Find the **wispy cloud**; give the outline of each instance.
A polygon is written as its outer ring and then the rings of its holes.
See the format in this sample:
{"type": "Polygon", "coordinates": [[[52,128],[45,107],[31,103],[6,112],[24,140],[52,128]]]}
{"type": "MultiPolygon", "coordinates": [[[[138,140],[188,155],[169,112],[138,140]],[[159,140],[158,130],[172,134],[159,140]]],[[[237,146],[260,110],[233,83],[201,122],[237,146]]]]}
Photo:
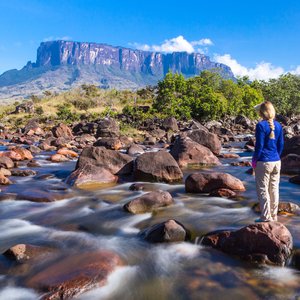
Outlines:
{"type": "Polygon", "coordinates": [[[45,42],[57,40],[71,40],[73,39],[69,36],[65,36],[59,37],[50,36],[45,38],[44,37],[43,42],[45,42]]]}
{"type": "Polygon", "coordinates": [[[196,52],[200,52],[202,53],[207,52],[207,46],[209,46],[213,45],[213,42],[208,38],[204,38],[197,41],[189,41],[186,39],[181,35],[174,38],[164,40],[161,44],[157,45],[153,45],[136,43],[130,43],[130,45],[135,47],[135,48],[146,51],[151,51],[168,53],[177,52],[186,52],[191,53],[196,52]],[[206,46],[205,48],[201,47],[199,46],[206,46]]]}
{"type": "Polygon", "coordinates": [[[295,69],[287,70],[279,66],[275,66],[268,62],[263,61],[257,64],[252,68],[248,68],[240,64],[236,59],[232,58],[230,54],[218,55],[217,53],[214,57],[214,61],[228,65],[231,69],[235,76],[248,76],[251,81],[256,79],[261,80],[266,80],[274,78],[278,78],[281,75],[289,72],[293,74],[300,75],[300,66],[297,66],[295,69]]]}

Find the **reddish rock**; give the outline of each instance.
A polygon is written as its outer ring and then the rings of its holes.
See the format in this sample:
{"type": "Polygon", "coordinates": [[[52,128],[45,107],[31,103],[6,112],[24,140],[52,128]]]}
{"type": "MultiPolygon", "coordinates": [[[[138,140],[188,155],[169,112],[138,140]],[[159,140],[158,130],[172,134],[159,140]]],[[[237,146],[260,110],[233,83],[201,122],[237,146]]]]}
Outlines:
{"type": "Polygon", "coordinates": [[[107,170],[105,168],[94,165],[89,164],[85,164],[84,166],[73,171],[67,179],[66,183],[72,185],[79,187],[84,185],[87,184],[101,184],[116,183],[118,179],[118,177],[114,175],[107,170]]]}
{"type": "Polygon", "coordinates": [[[68,160],[70,159],[65,156],[61,154],[55,154],[51,156],[50,159],[52,162],[63,162],[70,161],[68,160]]]}
{"type": "Polygon", "coordinates": [[[210,192],[209,196],[218,197],[226,198],[230,198],[231,199],[236,198],[237,194],[233,191],[229,189],[224,188],[220,188],[220,189],[215,190],[211,192],[210,192]]]}
{"type": "Polygon", "coordinates": [[[300,155],[294,154],[288,154],[288,155],[282,158],[281,161],[281,173],[286,174],[292,174],[290,175],[296,174],[300,174],[300,155]]]}
{"type": "Polygon", "coordinates": [[[181,242],[190,240],[191,236],[190,232],[185,228],[182,224],[175,220],[168,220],[168,221],[158,224],[151,226],[152,227],[146,229],[141,232],[141,237],[147,241],[151,243],[160,243],[181,242]]]}
{"type": "Polygon", "coordinates": [[[291,255],[293,247],[293,242],[291,234],[285,226],[278,222],[267,222],[263,223],[249,225],[236,231],[219,231],[210,233],[204,236],[201,241],[203,245],[210,246],[218,249],[229,254],[236,255],[243,259],[254,262],[279,265],[284,265],[291,255]]]}
{"type": "Polygon", "coordinates": [[[99,251],[97,252],[89,252],[70,255],[59,260],[37,272],[27,279],[25,283],[28,287],[33,288],[45,294],[42,297],[43,300],[66,299],[70,299],[93,288],[102,286],[106,284],[108,276],[119,266],[123,265],[121,258],[115,253],[107,251],[99,251]]]}
{"type": "Polygon", "coordinates": [[[170,118],[166,118],[163,122],[162,126],[164,130],[168,131],[168,130],[172,131],[176,131],[180,130],[178,128],[177,120],[173,117],[168,117],[170,118]]]}
{"type": "Polygon", "coordinates": [[[232,162],[231,165],[234,166],[250,167],[252,166],[250,161],[240,161],[238,162],[232,162]]]}
{"type": "Polygon", "coordinates": [[[78,157],[78,153],[75,152],[75,151],[64,148],[62,148],[58,150],[57,153],[58,154],[63,155],[67,157],[73,158],[78,157]]]}
{"type": "Polygon", "coordinates": [[[157,190],[159,191],[155,191],[147,193],[141,196],[130,201],[124,205],[124,209],[129,212],[134,214],[138,214],[142,213],[151,212],[156,209],[162,207],[168,206],[172,204],[173,204],[174,200],[169,192],[165,191],[157,190]]]}
{"type": "Polygon", "coordinates": [[[44,130],[42,129],[41,128],[39,124],[36,119],[30,119],[26,125],[23,130],[24,134],[31,136],[32,135],[40,135],[40,136],[45,134],[44,130]]]}
{"type": "Polygon", "coordinates": [[[19,176],[21,177],[32,176],[36,175],[37,172],[33,170],[25,169],[14,169],[16,170],[12,170],[11,173],[12,176],[19,176]]]}
{"type": "Polygon", "coordinates": [[[215,190],[223,188],[228,189],[235,191],[245,191],[244,184],[240,180],[233,176],[227,173],[219,173],[216,172],[212,173],[195,173],[188,176],[185,182],[185,186],[186,192],[191,193],[209,193],[215,190]]]}
{"type": "MultiPolygon", "coordinates": [[[[300,208],[297,204],[290,202],[281,202],[280,200],[278,207],[278,215],[294,215],[299,214],[300,210],[300,208]]],[[[255,203],[252,208],[255,212],[260,213],[260,207],[259,203],[255,203]]]]}
{"type": "Polygon", "coordinates": [[[204,130],[199,129],[197,130],[193,130],[187,133],[188,137],[199,144],[204,146],[210,149],[215,155],[219,155],[221,150],[221,143],[217,135],[204,130]]]}
{"type": "MultiPolygon", "coordinates": [[[[8,157],[4,156],[0,156],[0,167],[2,167],[8,169],[12,168],[14,167],[14,163],[12,159],[8,157]]],[[[1,152],[0,155],[4,153],[6,152],[1,152]]]]}
{"type": "Polygon", "coordinates": [[[66,193],[62,192],[61,193],[57,192],[50,192],[45,190],[34,188],[27,189],[23,190],[17,194],[17,200],[26,200],[34,202],[53,202],[59,200],[65,199],[68,195],[66,193]]]}
{"type": "Polygon", "coordinates": [[[135,179],[139,181],[151,181],[168,182],[172,182],[181,181],[183,177],[183,174],[174,158],[172,157],[170,153],[163,151],[156,152],[150,152],[142,154],[138,156],[135,163],[134,174],[135,179]]]}
{"type": "Polygon", "coordinates": [[[0,175],[5,176],[11,176],[12,175],[11,171],[5,168],[2,168],[1,166],[0,171],[0,175]]]}
{"type": "Polygon", "coordinates": [[[57,148],[55,146],[51,146],[48,142],[44,141],[40,143],[39,146],[41,150],[48,151],[55,151],[57,148]]]}
{"type": "Polygon", "coordinates": [[[123,146],[120,140],[116,137],[111,137],[113,138],[101,138],[96,141],[93,145],[94,146],[102,146],[108,149],[114,150],[118,150],[122,148],[123,146]]]}
{"type": "Polygon", "coordinates": [[[33,157],[30,151],[24,148],[18,147],[14,147],[9,151],[4,153],[4,156],[6,156],[10,158],[14,161],[26,160],[30,160],[34,158],[33,157]]]}
{"type": "Polygon", "coordinates": [[[40,153],[41,151],[42,150],[38,147],[33,145],[30,145],[28,149],[30,152],[36,154],[36,153],[40,153]]]}
{"type": "Polygon", "coordinates": [[[76,167],[76,169],[84,167],[84,165],[88,164],[98,166],[96,167],[101,167],[107,170],[111,173],[115,175],[121,175],[130,174],[133,169],[133,158],[130,156],[113,150],[107,149],[103,147],[95,147],[87,147],[84,149],[79,157],[76,167]]]}
{"type": "Polygon", "coordinates": [[[54,251],[55,249],[33,245],[27,244],[17,244],[4,252],[3,255],[15,261],[20,262],[25,262],[25,261],[30,259],[34,259],[38,257],[46,255],[54,251]]]}
{"type": "Polygon", "coordinates": [[[52,132],[54,136],[55,137],[57,138],[62,137],[68,139],[73,139],[74,137],[72,133],[72,132],[71,128],[66,125],[62,123],[60,123],[60,124],[52,128],[52,132]]]}
{"type": "Polygon", "coordinates": [[[1,174],[0,175],[0,185],[9,185],[13,183],[8,179],[8,178],[1,174]]]}
{"type": "Polygon", "coordinates": [[[178,163],[179,167],[185,167],[189,165],[220,165],[219,159],[212,153],[210,149],[191,140],[190,138],[178,137],[175,142],[170,152],[170,153],[178,163]]]}
{"type": "Polygon", "coordinates": [[[223,153],[225,154],[220,154],[219,157],[221,158],[232,159],[239,158],[241,157],[237,154],[233,153],[223,153]]]}

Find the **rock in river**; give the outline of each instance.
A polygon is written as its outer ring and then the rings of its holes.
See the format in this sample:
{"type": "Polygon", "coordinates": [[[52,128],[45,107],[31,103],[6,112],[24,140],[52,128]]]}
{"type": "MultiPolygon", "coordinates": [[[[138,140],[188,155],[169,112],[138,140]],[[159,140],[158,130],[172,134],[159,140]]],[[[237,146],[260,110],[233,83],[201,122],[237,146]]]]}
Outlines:
{"type": "Polygon", "coordinates": [[[209,233],[203,237],[202,244],[213,247],[230,254],[239,256],[242,259],[254,262],[279,265],[285,265],[292,252],[293,246],[293,242],[292,237],[288,229],[282,224],[278,222],[263,222],[265,223],[252,224],[235,231],[218,231],[209,233]]]}
{"type": "Polygon", "coordinates": [[[174,201],[170,193],[166,191],[157,190],[159,191],[155,191],[147,193],[141,196],[130,201],[124,205],[124,209],[129,212],[135,214],[150,212],[158,208],[167,206],[172,205],[174,201]]]}
{"type": "Polygon", "coordinates": [[[244,183],[237,178],[227,173],[222,173],[214,172],[212,173],[195,173],[188,176],[185,182],[185,186],[186,192],[191,193],[209,193],[215,190],[220,189],[227,189],[235,191],[245,191],[244,183]]]}
{"type": "Polygon", "coordinates": [[[147,241],[153,243],[160,243],[167,242],[165,243],[174,242],[188,241],[191,237],[190,233],[182,224],[175,220],[171,219],[162,223],[156,224],[146,229],[141,232],[141,237],[147,241]]]}
{"type": "Polygon", "coordinates": [[[170,182],[174,182],[182,180],[183,174],[174,158],[172,157],[170,153],[163,151],[159,151],[157,152],[150,152],[142,154],[138,156],[135,163],[134,174],[135,180],[142,181],[149,181],[170,182]]]}

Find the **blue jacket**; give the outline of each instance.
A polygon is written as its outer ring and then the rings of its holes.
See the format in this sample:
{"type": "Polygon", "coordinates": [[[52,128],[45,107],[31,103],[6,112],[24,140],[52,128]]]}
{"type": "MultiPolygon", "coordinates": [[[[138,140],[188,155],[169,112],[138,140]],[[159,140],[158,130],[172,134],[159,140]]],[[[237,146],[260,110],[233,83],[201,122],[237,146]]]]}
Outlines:
{"type": "Polygon", "coordinates": [[[256,130],[255,134],[256,138],[255,151],[253,157],[253,161],[264,161],[262,162],[276,161],[280,160],[281,152],[282,154],[284,144],[283,131],[281,125],[276,121],[274,121],[275,129],[275,139],[270,139],[269,136],[271,132],[270,126],[266,120],[264,120],[259,122],[256,126],[256,130]]]}

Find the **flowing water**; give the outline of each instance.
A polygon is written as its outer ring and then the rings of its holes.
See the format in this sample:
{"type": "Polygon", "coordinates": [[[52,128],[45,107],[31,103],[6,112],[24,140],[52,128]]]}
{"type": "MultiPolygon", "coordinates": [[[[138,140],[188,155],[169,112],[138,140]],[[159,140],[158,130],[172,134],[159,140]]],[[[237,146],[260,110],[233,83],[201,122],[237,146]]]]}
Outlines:
{"type": "MultiPolygon", "coordinates": [[[[231,159],[222,160],[223,165],[205,170],[227,172],[241,179],[245,184],[247,191],[241,194],[242,198],[238,201],[196,194],[186,194],[183,184],[146,183],[146,191],[129,191],[130,182],[104,188],[95,187],[88,190],[80,190],[66,186],[63,181],[75,167],[75,161],[57,164],[50,163],[46,159],[50,153],[44,153],[35,157],[42,167],[32,168],[38,172],[38,176],[22,178],[13,177],[14,184],[3,189],[7,193],[11,193],[12,200],[8,199],[0,201],[0,249],[1,253],[13,245],[23,243],[51,247],[58,249],[49,260],[55,261],[59,256],[105,249],[112,250],[120,255],[126,263],[109,276],[107,284],[103,287],[97,288],[80,295],[75,299],[122,299],[126,300],[161,299],[296,299],[300,292],[300,272],[290,267],[258,267],[210,248],[204,247],[195,243],[198,237],[210,231],[221,229],[237,229],[249,224],[258,217],[251,208],[256,201],[254,177],[245,173],[248,168],[230,166],[231,159]],[[175,219],[185,225],[192,233],[193,242],[186,242],[171,244],[148,244],[137,236],[142,229],[171,218],[175,219]],[[151,213],[132,215],[123,211],[122,207],[125,203],[149,190],[159,189],[170,191],[176,204],[151,213]],[[41,190],[62,200],[49,203],[40,203],[23,200],[14,200],[14,193],[37,195],[41,190]]],[[[11,264],[4,256],[0,256],[0,299],[38,299],[40,295],[23,285],[24,280],[32,275],[33,266],[29,263],[20,265],[11,264]]],[[[300,187],[288,182],[288,177],[282,176],[280,194],[281,201],[300,202],[300,187]]],[[[293,235],[295,248],[300,248],[300,229],[298,216],[279,216],[279,221],[285,224],[293,235]]],[[[243,160],[250,159],[250,154],[237,149],[243,160]]],[[[185,176],[198,170],[184,170],[185,176]]]]}

